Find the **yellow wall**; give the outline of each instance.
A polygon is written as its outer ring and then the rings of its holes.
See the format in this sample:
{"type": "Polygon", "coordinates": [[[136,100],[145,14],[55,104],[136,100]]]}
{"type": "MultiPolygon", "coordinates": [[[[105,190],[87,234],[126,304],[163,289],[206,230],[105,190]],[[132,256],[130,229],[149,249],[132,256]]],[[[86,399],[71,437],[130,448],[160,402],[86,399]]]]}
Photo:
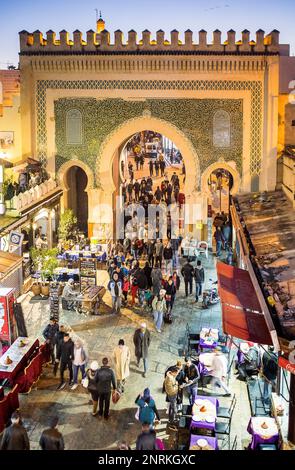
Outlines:
{"type": "Polygon", "coordinates": [[[5,149],[0,149],[0,154],[5,154],[5,158],[7,157],[9,161],[14,162],[20,161],[22,158],[22,150],[21,127],[20,102],[20,96],[13,96],[13,106],[9,107],[3,106],[3,114],[0,118],[0,131],[14,131],[14,144],[11,148],[5,149]]]}

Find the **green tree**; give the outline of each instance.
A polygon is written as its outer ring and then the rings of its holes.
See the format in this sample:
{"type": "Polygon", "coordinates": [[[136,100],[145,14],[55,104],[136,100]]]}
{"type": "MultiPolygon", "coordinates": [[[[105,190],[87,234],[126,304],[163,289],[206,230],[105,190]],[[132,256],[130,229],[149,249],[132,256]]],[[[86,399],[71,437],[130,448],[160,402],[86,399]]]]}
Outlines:
{"type": "Polygon", "coordinates": [[[66,209],[62,215],[61,214],[60,221],[58,231],[58,233],[59,239],[63,240],[67,240],[73,237],[77,224],[77,218],[74,214],[72,209],[66,209]]]}

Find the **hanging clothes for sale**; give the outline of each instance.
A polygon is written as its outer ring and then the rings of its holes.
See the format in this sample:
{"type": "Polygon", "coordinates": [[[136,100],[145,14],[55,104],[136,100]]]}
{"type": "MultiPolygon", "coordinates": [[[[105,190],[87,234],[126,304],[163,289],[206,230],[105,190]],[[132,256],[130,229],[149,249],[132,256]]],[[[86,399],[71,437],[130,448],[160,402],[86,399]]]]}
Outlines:
{"type": "Polygon", "coordinates": [[[59,322],[59,284],[56,282],[52,282],[50,286],[50,318],[52,318],[57,322],[59,322]]]}

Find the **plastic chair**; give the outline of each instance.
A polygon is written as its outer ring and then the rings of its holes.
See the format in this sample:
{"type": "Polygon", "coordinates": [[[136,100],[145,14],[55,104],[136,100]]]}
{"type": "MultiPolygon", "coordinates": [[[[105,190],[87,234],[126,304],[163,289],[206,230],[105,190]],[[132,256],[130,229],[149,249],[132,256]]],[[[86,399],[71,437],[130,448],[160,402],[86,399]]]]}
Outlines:
{"type": "Polygon", "coordinates": [[[205,255],[208,260],[208,243],[205,241],[199,241],[197,247],[196,252],[197,250],[197,256],[200,256],[201,254],[205,254],[205,255]]]}

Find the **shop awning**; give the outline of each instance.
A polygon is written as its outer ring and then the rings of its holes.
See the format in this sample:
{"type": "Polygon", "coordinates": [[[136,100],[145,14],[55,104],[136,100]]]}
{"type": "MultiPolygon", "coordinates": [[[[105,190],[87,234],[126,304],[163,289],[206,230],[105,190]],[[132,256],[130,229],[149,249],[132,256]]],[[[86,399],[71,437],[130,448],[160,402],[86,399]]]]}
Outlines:
{"type": "Polygon", "coordinates": [[[8,252],[0,251],[0,280],[2,280],[15,269],[22,266],[22,257],[8,252]]]}
{"type": "Polygon", "coordinates": [[[248,271],[237,268],[218,261],[217,266],[217,270],[219,286],[219,293],[222,305],[223,331],[227,334],[247,341],[251,341],[256,343],[269,345],[273,344],[270,333],[255,290],[248,271]]]}

